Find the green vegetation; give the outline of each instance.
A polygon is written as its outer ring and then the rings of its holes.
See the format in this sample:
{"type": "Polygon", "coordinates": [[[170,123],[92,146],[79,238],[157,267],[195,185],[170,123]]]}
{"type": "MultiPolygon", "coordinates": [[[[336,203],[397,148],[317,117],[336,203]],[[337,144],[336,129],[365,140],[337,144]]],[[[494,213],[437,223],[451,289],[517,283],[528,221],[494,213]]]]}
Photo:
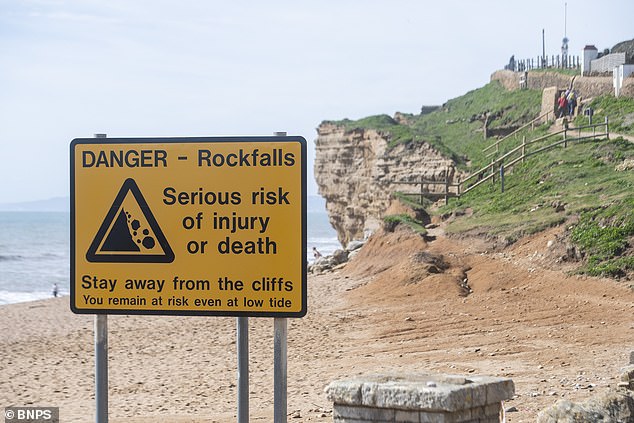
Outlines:
{"type": "Polygon", "coordinates": [[[395,145],[402,142],[408,142],[415,139],[415,135],[409,126],[401,125],[388,115],[377,115],[364,118],[354,121],[346,119],[334,123],[344,126],[347,131],[351,132],[357,129],[373,129],[389,135],[391,145],[395,145]]]}
{"type": "Polygon", "coordinates": [[[433,202],[427,198],[423,198],[421,203],[419,195],[415,196],[416,200],[412,199],[413,196],[399,192],[394,192],[396,193],[392,193],[392,197],[398,200],[412,209],[416,211],[425,211],[430,208],[433,204],[433,202]]]}
{"type": "MultiPolygon", "coordinates": [[[[501,192],[499,181],[487,183],[440,208],[436,213],[461,215],[468,208],[472,210],[469,217],[456,219],[448,226],[447,231],[455,233],[467,232],[496,237],[511,243],[522,237],[565,222],[571,222],[569,239],[587,259],[579,271],[591,275],[604,275],[614,277],[631,277],[634,271],[634,171],[617,168],[634,159],[634,144],[622,139],[575,142],[566,148],[558,147],[532,157],[506,173],[505,192],[501,192]]],[[[449,101],[436,111],[425,115],[406,115],[407,124],[401,124],[385,114],[354,121],[345,120],[340,123],[348,130],[372,128],[389,135],[390,146],[405,143],[427,142],[455,161],[458,167],[470,172],[492,162],[483,150],[495,141],[483,138],[484,119],[488,119],[488,130],[508,128],[507,133],[537,117],[540,111],[541,91],[507,91],[495,81],[481,88],[449,101]]],[[[595,111],[594,122],[601,122],[609,115],[611,133],[634,134],[634,99],[603,96],[592,101],[590,105],[595,111]]],[[[498,157],[518,145],[524,135],[529,141],[547,133],[549,128],[545,125],[532,131],[526,129],[501,145],[498,157]]],[[[386,227],[393,228],[399,223],[403,223],[424,232],[423,224],[406,215],[385,216],[386,227]]],[[[587,125],[587,117],[578,116],[573,125],[587,125]]],[[[411,199],[401,196],[401,201],[412,203],[411,199]]]]}
{"type": "Polygon", "coordinates": [[[403,224],[409,227],[416,232],[424,235],[427,232],[425,228],[423,223],[410,216],[406,214],[398,214],[394,215],[388,215],[383,217],[384,227],[386,231],[393,232],[398,224],[403,224]]]}
{"type": "MultiPolygon", "coordinates": [[[[626,97],[614,97],[610,95],[604,95],[592,100],[587,107],[591,107],[594,111],[593,122],[598,123],[604,122],[606,115],[609,119],[609,124],[610,132],[625,134],[634,135],[634,98],[626,97]]],[[[576,117],[574,124],[577,126],[588,125],[588,117],[580,115],[576,117]]]]}
{"type": "Polygon", "coordinates": [[[634,271],[634,256],[622,256],[626,251],[629,245],[628,239],[634,236],[634,199],[630,197],[617,201],[609,206],[587,211],[581,214],[580,221],[573,229],[571,235],[571,240],[583,250],[588,256],[587,264],[580,271],[596,276],[601,275],[616,277],[625,277],[628,271],[634,271]]]}
{"type": "Polygon", "coordinates": [[[417,142],[428,142],[444,155],[451,158],[462,167],[466,167],[467,160],[473,161],[476,165],[484,163],[485,159],[482,149],[492,142],[483,138],[483,129],[485,114],[490,115],[488,128],[493,129],[510,126],[518,127],[534,119],[539,113],[541,102],[541,90],[506,91],[498,82],[494,81],[477,90],[472,91],[460,97],[450,100],[438,111],[424,115],[405,115],[411,122],[407,125],[400,124],[387,115],[372,116],[354,121],[346,119],[332,123],[344,126],[350,132],[359,129],[373,129],[389,135],[389,147],[393,147],[400,143],[417,142]]]}
{"type": "Polygon", "coordinates": [[[632,257],[620,257],[629,246],[629,240],[634,234],[634,175],[632,171],[618,171],[617,166],[627,160],[634,160],[634,145],[622,139],[606,141],[587,141],[551,150],[533,157],[525,163],[516,167],[506,179],[505,192],[501,192],[499,183],[486,184],[480,189],[467,194],[440,210],[444,213],[471,207],[474,212],[471,218],[458,220],[449,226],[448,231],[456,233],[471,231],[500,237],[511,243],[523,236],[563,223],[571,217],[580,215],[580,221],[571,230],[571,240],[588,258],[587,263],[580,271],[592,275],[623,276],[630,270],[634,270],[632,257]]]}

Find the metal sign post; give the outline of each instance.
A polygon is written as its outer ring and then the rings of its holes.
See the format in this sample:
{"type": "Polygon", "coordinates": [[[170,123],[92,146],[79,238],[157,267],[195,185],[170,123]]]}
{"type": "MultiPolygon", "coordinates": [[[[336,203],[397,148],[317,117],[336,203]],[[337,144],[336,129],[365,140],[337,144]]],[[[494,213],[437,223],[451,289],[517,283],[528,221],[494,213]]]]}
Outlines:
{"type": "Polygon", "coordinates": [[[287,318],[274,318],[274,423],[286,423],[287,419],[287,318]]]}
{"type": "Polygon", "coordinates": [[[108,347],[107,324],[107,315],[95,315],[94,333],[95,331],[95,390],[96,412],[96,423],[108,423],[108,347]]]}
{"type": "MultiPolygon", "coordinates": [[[[287,419],[287,318],[274,318],[274,423],[286,423],[287,419]]],[[[275,132],[274,136],[287,136],[286,132],[275,132]]]]}
{"type": "MultiPolygon", "coordinates": [[[[101,314],[95,315],[94,324],[95,360],[95,391],[96,413],[96,423],[108,423],[108,341],[107,314],[101,314]]],[[[95,134],[95,138],[106,138],[107,134],[95,134]]]]}
{"type": "Polygon", "coordinates": [[[248,317],[237,317],[237,359],[238,363],[237,372],[237,400],[238,404],[237,411],[237,417],[238,423],[249,423],[249,354],[248,331],[248,317]]]}

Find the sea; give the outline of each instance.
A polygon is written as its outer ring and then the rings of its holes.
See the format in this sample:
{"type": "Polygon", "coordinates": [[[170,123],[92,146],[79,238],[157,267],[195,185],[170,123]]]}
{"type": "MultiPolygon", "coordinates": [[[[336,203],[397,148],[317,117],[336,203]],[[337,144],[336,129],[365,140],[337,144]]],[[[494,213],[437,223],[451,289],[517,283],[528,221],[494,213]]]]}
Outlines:
{"type": "MultiPolygon", "coordinates": [[[[69,295],[70,287],[70,215],[68,211],[0,211],[0,305],[51,298],[54,285],[57,285],[59,295],[69,295]]],[[[312,247],[316,247],[323,255],[329,255],[341,247],[337,239],[336,233],[330,225],[323,198],[316,196],[308,196],[307,215],[307,261],[313,262],[312,247]]]]}

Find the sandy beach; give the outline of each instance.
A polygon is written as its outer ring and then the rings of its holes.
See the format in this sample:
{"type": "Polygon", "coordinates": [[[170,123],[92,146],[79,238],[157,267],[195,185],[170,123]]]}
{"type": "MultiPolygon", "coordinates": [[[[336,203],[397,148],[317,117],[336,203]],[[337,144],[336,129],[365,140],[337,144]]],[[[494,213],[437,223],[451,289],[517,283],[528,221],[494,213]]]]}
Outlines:
{"type": "MultiPolygon", "coordinates": [[[[634,292],[627,282],[568,275],[565,263],[557,263],[546,247],[548,240],[556,240],[558,228],[524,239],[504,250],[493,250],[484,240],[439,238],[427,244],[421,237],[402,230],[374,237],[354,260],[335,272],[309,277],[309,310],[306,318],[289,320],[288,351],[288,421],[299,422],[332,422],[332,407],[322,391],[330,381],[364,374],[428,372],[506,376],[515,380],[516,397],[504,405],[518,410],[507,414],[508,422],[534,422],[539,411],[561,399],[582,400],[616,386],[620,368],[626,365],[634,345],[634,292]]],[[[109,316],[110,422],[236,422],[236,319],[215,317],[109,316]]],[[[5,406],[59,406],[61,422],[94,422],[94,367],[93,316],[71,314],[67,297],[0,307],[1,342],[0,347],[0,405],[5,406]]],[[[251,318],[250,323],[250,411],[252,421],[272,422],[273,411],[273,318],[251,318]]]]}

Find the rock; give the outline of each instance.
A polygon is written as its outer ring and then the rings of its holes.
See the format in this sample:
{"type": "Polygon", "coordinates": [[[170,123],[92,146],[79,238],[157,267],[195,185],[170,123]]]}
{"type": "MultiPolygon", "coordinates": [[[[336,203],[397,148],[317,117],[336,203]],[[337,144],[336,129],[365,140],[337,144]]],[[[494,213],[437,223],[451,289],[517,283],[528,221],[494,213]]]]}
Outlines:
{"type": "Polygon", "coordinates": [[[347,262],[348,258],[348,251],[339,249],[334,252],[332,256],[333,264],[336,265],[347,262]]]}
{"type": "Polygon", "coordinates": [[[615,170],[618,171],[626,171],[633,170],[634,168],[634,159],[626,159],[620,164],[616,166],[615,170]]]}
{"type": "MultiPolygon", "coordinates": [[[[321,257],[312,263],[308,264],[307,269],[307,273],[319,274],[340,269],[345,266],[345,265],[352,256],[347,250],[337,249],[333,254],[329,256],[321,257]]],[[[357,254],[358,249],[353,252],[357,254]]]]}
{"type": "Polygon", "coordinates": [[[582,403],[576,403],[566,400],[561,400],[554,405],[540,412],[537,418],[537,423],[567,423],[590,422],[617,422],[630,423],[634,422],[634,399],[631,394],[618,392],[610,392],[603,395],[591,398],[587,401],[582,403]]]}
{"type": "Polygon", "coordinates": [[[621,370],[620,381],[624,384],[619,384],[619,386],[627,388],[634,391],[634,364],[630,364],[621,370]]]}
{"type": "Polygon", "coordinates": [[[361,250],[359,249],[349,252],[348,257],[348,261],[352,260],[354,257],[358,255],[361,250]]]}
{"type": "Polygon", "coordinates": [[[357,240],[351,240],[346,247],[346,249],[348,252],[352,252],[356,250],[361,248],[365,243],[367,241],[357,240]]]}
{"type": "Polygon", "coordinates": [[[566,254],[565,259],[570,260],[579,261],[583,259],[583,255],[581,251],[575,246],[571,244],[567,244],[566,247],[566,254]]]}
{"type": "Polygon", "coordinates": [[[566,204],[563,203],[557,200],[551,203],[551,205],[555,210],[557,212],[564,212],[566,204]]]}

